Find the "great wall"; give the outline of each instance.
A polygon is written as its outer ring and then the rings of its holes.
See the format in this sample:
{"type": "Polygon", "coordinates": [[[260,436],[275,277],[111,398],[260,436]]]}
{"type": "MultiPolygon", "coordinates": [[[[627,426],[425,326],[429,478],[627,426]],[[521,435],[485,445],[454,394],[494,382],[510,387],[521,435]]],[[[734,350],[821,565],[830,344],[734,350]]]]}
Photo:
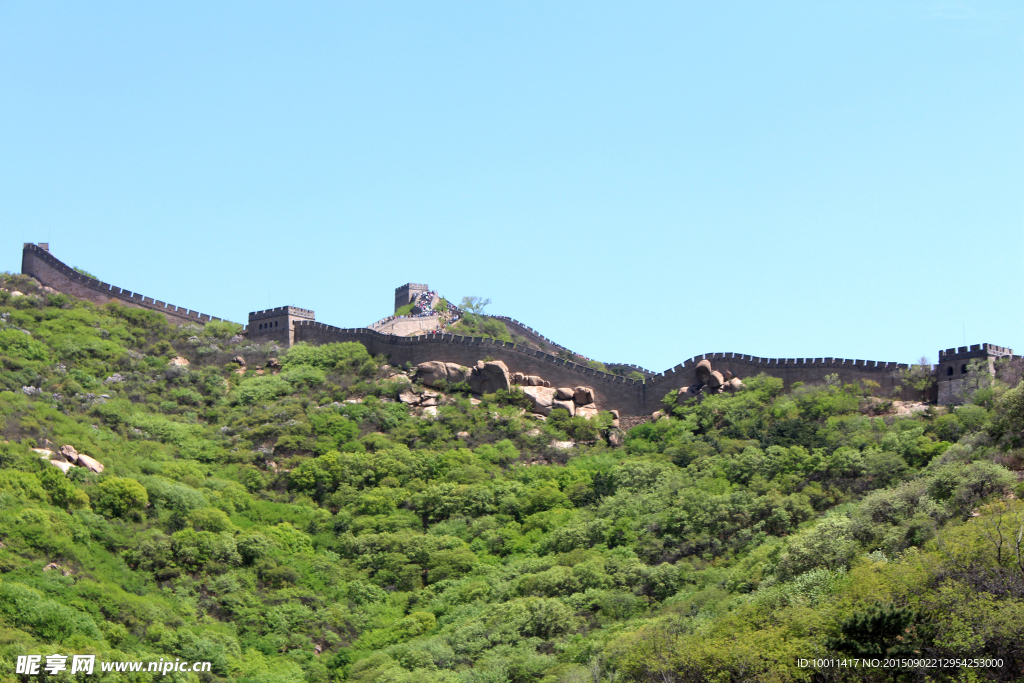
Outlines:
{"type": "MultiPolygon", "coordinates": [[[[986,361],[989,373],[1012,385],[1020,381],[1024,367],[1024,359],[1007,348],[989,344],[940,350],[938,364],[928,369],[936,380],[924,395],[903,380],[908,364],[833,358],[766,358],[734,353],[710,353],[692,358],[659,374],[633,365],[615,364],[642,373],[643,381],[603,372],[546,351],[545,346],[568,351],[514,319],[495,316],[524,339],[541,345],[541,349],[483,337],[468,337],[443,333],[401,336],[367,328],[341,328],[316,322],[313,310],[284,306],[251,313],[242,333],[254,341],[272,341],[286,347],[299,342],[318,344],[350,341],[362,343],[372,355],[387,355],[393,365],[439,361],[469,366],[484,358],[503,361],[512,372],[542,376],[554,386],[586,385],[593,389],[596,405],[602,410],[617,410],[623,415],[648,415],[662,407],[662,400],[667,394],[698,383],[697,368],[699,361],[709,359],[717,370],[742,378],[762,373],[782,379],[787,388],[797,382],[820,383],[834,375],[839,381],[873,387],[876,395],[944,404],[954,402],[966,382],[970,360],[986,361]]],[[[100,304],[113,301],[159,312],[174,324],[205,323],[222,319],[176,306],[104,283],[78,272],[50,254],[48,244],[24,244],[21,272],[60,292],[100,304]]],[[[401,297],[408,297],[428,286],[409,284],[396,289],[396,311],[401,297]]],[[[391,315],[372,326],[380,329],[396,319],[391,315]]]]}

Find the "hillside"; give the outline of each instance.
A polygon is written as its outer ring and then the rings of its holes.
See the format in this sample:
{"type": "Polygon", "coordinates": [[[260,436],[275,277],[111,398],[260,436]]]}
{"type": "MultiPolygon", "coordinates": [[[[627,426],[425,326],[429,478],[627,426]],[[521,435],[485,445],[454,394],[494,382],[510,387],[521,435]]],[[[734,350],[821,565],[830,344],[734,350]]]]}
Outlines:
{"type": "MultiPolygon", "coordinates": [[[[837,377],[815,386],[761,375],[742,378],[746,389],[678,404],[677,391],[665,392],[664,419],[617,431],[608,412],[589,420],[557,409],[538,419],[519,389],[476,396],[462,384],[427,388],[409,368],[392,366],[354,342],[281,348],[248,340],[223,320],[173,326],[160,313],[111,303],[99,305],[41,289],[31,278],[5,274],[0,282],[0,400],[0,682],[47,679],[14,674],[19,655],[94,654],[99,661],[209,660],[209,673],[170,673],[164,680],[561,683],[719,681],[1020,680],[1024,665],[1024,385],[980,384],[962,406],[897,414],[897,406],[837,377]],[[801,658],[896,658],[895,668],[800,666],[801,658]],[[929,668],[914,663],[921,658],[967,659],[929,668]]],[[[101,673],[97,681],[152,680],[152,674],[101,673]]]]}

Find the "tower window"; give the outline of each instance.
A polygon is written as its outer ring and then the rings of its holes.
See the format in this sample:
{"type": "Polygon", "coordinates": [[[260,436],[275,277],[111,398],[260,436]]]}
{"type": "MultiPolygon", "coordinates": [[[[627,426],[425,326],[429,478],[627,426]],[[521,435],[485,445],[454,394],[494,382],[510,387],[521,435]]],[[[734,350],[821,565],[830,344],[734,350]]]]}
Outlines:
{"type": "Polygon", "coordinates": [[[964,363],[961,367],[961,372],[962,374],[966,374],[967,372],[967,365],[965,364],[964,363]]]}
{"type": "Polygon", "coordinates": [[[954,371],[952,366],[949,366],[947,369],[947,376],[952,376],[954,371]]]}

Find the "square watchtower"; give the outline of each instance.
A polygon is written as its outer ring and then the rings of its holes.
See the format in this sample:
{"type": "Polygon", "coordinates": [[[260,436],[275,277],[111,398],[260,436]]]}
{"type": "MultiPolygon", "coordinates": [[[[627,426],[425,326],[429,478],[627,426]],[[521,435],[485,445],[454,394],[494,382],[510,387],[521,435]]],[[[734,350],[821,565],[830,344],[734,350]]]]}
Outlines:
{"type": "Polygon", "coordinates": [[[248,326],[245,331],[249,339],[261,342],[273,341],[287,348],[294,344],[294,322],[299,321],[315,321],[314,311],[291,306],[284,306],[260,311],[250,312],[248,316],[248,326]]]}
{"type": "Polygon", "coordinates": [[[1013,355],[1012,349],[985,343],[939,351],[939,362],[936,367],[937,403],[943,405],[960,402],[969,389],[969,362],[974,359],[981,359],[987,361],[984,365],[990,375],[995,375],[995,359],[1013,355]]]}
{"type": "Polygon", "coordinates": [[[418,295],[429,290],[428,284],[407,283],[395,289],[395,308],[396,312],[400,308],[414,301],[418,295]]]}

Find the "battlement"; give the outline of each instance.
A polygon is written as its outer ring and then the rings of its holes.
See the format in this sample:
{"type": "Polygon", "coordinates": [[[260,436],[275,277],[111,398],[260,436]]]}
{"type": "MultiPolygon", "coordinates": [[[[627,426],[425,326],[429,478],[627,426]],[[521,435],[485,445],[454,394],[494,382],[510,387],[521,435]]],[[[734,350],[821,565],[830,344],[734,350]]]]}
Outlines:
{"type": "Polygon", "coordinates": [[[33,244],[23,243],[22,273],[33,277],[43,284],[64,293],[100,304],[104,304],[114,300],[133,306],[159,312],[172,322],[190,322],[202,324],[212,321],[220,321],[220,318],[177,306],[117,287],[80,273],[50,254],[48,243],[33,244]]]}
{"type": "Polygon", "coordinates": [[[250,323],[267,318],[274,318],[282,316],[289,316],[311,320],[315,320],[315,314],[312,310],[289,306],[283,306],[275,308],[252,312],[248,313],[248,319],[250,323]]]}
{"type": "Polygon", "coordinates": [[[996,357],[1013,356],[1013,350],[1008,348],[986,343],[948,349],[939,351],[939,362],[980,357],[996,357]]]}
{"type": "MultiPolygon", "coordinates": [[[[715,368],[742,378],[762,373],[782,379],[786,387],[799,382],[820,382],[832,374],[842,383],[876,382],[881,396],[900,395],[906,399],[921,400],[920,393],[902,385],[903,372],[911,367],[903,363],[826,357],[812,358],[767,358],[735,353],[709,353],[696,356],[658,374],[632,364],[610,364],[620,372],[639,370],[647,379],[637,380],[601,371],[561,357],[572,352],[518,321],[505,316],[495,316],[536,345],[550,346],[555,353],[489,338],[436,333],[405,337],[366,328],[340,328],[316,322],[314,311],[293,306],[282,306],[249,313],[248,337],[288,345],[301,341],[320,343],[354,341],[362,343],[372,355],[386,354],[394,364],[417,363],[434,360],[471,365],[487,357],[503,360],[515,371],[543,376],[558,386],[591,385],[602,409],[618,409],[629,415],[647,414],[661,406],[661,399],[668,393],[697,383],[696,366],[703,360],[710,360],[715,368]]],[[[47,243],[23,245],[22,272],[59,291],[101,304],[113,301],[160,312],[171,322],[192,322],[201,324],[221,319],[179,307],[116,287],[82,274],[52,256],[47,243]]],[[[979,344],[939,351],[939,365],[927,368],[936,374],[937,399],[940,404],[955,401],[961,386],[973,376],[967,359],[988,358],[988,371],[1006,381],[1017,382],[1024,371],[1024,360],[1010,349],[992,344],[979,344]]],[[[428,284],[409,283],[396,289],[396,305],[402,296],[413,302],[418,293],[429,291],[428,284]]],[[[373,325],[385,329],[394,319],[394,315],[373,325]]]]}
{"type": "Polygon", "coordinates": [[[854,383],[870,379],[877,383],[882,394],[888,396],[898,387],[905,398],[921,398],[910,389],[901,387],[900,371],[910,367],[903,363],[837,358],[765,358],[735,353],[710,353],[697,356],[661,373],[653,374],[645,380],[638,380],[600,371],[524,345],[487,338],[440,333],[409,337],[401,337],[363,328],[340,328],[316,322],[297,321],[295,327],[295,340],[316,343],[351,341],[362,343],[372,355],[388,355],[392,364],[417,363],[433,360],[471,365],[481,359],[489,357],[504,361],[511,370],[543,376],[557,386],[591,385],[602,409],[617,409],[628,415],[648,414],[659,407],[665,394],[696,383],[696,366],[703,359],[711,360],[714,367],[741,377],[748,377],[762,372],[782,379],[787,386],[797,382],[819,382],[833,373],[844,383],[854,383]]]}
{"type": "Polygon", "coordinates": [[[395,292],[408,291],[428,291],[429,288],[427,284],[408,283],[396,288],[395,292]]]}
{"type": "Polygon", "coordinates": [[[687,360],[671,369],[653,376],[648,381],[657,382],[673,374],[693,368],[702,360],[710,360],[714,366],[726,361],[739,362],[749,366],[771,369],[817,369],[826,370],[855,369],[860,371],[890,373],[910,368],[908,364],[902,363],[825,357],[821,358],[766,358],[734,353],[708,353],[687,360]]]}

